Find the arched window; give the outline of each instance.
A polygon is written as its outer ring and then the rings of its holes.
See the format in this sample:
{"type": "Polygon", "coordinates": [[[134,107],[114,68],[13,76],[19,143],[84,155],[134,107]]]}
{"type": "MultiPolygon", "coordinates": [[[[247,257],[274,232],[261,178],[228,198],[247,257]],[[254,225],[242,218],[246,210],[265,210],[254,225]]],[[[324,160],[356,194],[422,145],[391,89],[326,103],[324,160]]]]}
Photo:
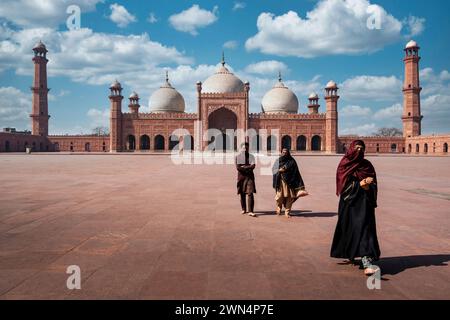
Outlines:
{"type": "Polygon", "coordinates": [[[444,153],[448,153],[448,143],[444,143],[443,147],[443,151],[444,153]]]}
{"type": "Polygon", "coordinates": [[[43,151],[43,144],[42,141],[39,145],[39,151],[43,151]]]}
{"type": "Polygon", "coordinates": [[[102,149],[105,153],[106,151],[106,144],[104,141],[102,145],[102,149]]]}
{"type": "Polygon", "coordinates": [[[270,151],[276,150],[277,145],[277,141],[275,136],[273,135],[271,135],[267,137],[267,149],[268,153],[270,151]]]}
{"type": "Polygon", "coordinates": [[[140,138],[140,149],[143,150],[149,150],[150,148],[150,139],[148,135],[142,135],[140,138]]]}
{"type": "Polygon", "coordinates": [[[419,144],[416,144],[416,153],[419,153],[420,152],[420,148],[419,144]]]}
{"type": "Polygon", "coordinates": [[[378,153],[380,149],[379,146],[378,142],[376,145],[376,152],[378,153]]]}
{"type": "Polygon", "coordinates": [[[183,137],[183,146],[184,150],[190,150],[190,151],[194,150],[194,140],[193,136],[189,135],[187,135],[183,137]]]}
{"type": "Polygon", "coordinates": [[[321,137],[317,135],[316,135],[312,137],[311,142],[311,150],[314,151],[320,151],[321,149],[321,137]]]}
{"type": "Polygon", "coordinates": [[[395,144],[391,144],[391,152],[393,153],[397,152],[397,145],[395,144]]]}
{"type": "Polygon", "coordinates": [[[164,150],[164,143],[165,141],[163,136],[161,135],[157,135],[154,140],[155,150],[164,150]]]}
{"type": "Polygon", "coordinates": [[[86,152],[90,152],[90,143],[88,142],[86,143],[85,144],[85,149],[84,147],[85,151],[86,152]]]}
{"type": "Polygon", "coordinates": [[[412,146],[410,143],[408,146],[408,153],[411,153],[412,151],[412,146]]]}
{"type": "Polygon", "coordinates": [[[296,146],[297,151],[305,151],[306,149],[306,137],[304,135],[300,135],[299,137],[298,135],[296,146]]]}
{"type": "Polygon", "coordinates": [[[129,135],[127,138],[127,149],[131,151],[136,149],[136,139],[134,135],[129,135]]]}
{"type": "Polygon", "coordinates": [[[437,144],[433,143],[433,153],[437,152],[436,151],[436,145],[437,144]]]}
{"type": "Polygon", "coordinates": [[[426,142],[424,145],[424,153],[428,153],[428,145],[426,142]]]}
{"type": "Polygon", "coordinates": [[[70,151],[73,152],[74,150],[73,142],[70,142],[70,151]]]}
{"type": "Polygon", "coordinates": [[[179,137],[174,135],[171,135],[169,138],[169,150],[173,150],[179,143],[179,137]]]}
{"type": "Polygon", "coordinates": [[[5,151],[8,152],[10,151],[10,142],[9,141],[5,141],[5,151]]]}
{"type": "Polygon", "coordinates": [[[286,148],[290,150],[291,150],[291,137],[287,135],[286,135],[282,137],[282,148],[286,148]]]}
{"type": "Polygon", "coordinates": [[[258,135],[252,135],[249,137],[250,139],[249,143],[250,151],[254,151],[259,152],[261,147],[261,137],[258,135]]]}

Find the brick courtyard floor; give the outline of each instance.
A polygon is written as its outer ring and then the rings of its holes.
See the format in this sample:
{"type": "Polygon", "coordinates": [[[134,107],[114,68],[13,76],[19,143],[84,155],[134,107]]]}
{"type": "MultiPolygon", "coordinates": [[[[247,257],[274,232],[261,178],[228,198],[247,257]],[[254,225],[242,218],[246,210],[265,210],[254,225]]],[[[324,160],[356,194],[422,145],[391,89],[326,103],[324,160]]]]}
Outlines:
{"type": "Polygon", "coordinates": [[[306,156],[296,157],[311,195],[295,203],[295,216],[290,219],[273,215],[274,193],[271,187],[271,177],[257,173],[256,218],[241,215],[235,188],[236,173],[233,165],[174,165],[166,155],[137,155],[1,154],[0,163],[0,299],[76,299],[99,298],[154,299],[450,299],[450,186],[450,157],[369,156],[379,175],[379,207],[377,211],[377,222],[382,258],[378,263],[383,273],[380,290],[368,290],[364,273],[355,266],[341,265],[342,260],[328,258],[335,225],[338,199],[335,195],[335,170],[340,156],[306,156]],[[82,290],[68,290],[66,286],[66,267],[77,264],[81,268],[82,290]]]}

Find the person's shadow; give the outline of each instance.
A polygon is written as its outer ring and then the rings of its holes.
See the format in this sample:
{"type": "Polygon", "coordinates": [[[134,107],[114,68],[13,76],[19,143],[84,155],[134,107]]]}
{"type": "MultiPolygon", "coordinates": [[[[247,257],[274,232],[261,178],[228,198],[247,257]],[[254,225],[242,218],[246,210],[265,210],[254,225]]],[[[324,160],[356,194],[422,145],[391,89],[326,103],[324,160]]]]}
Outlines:
{"type": "Polygon", "coordinates": [[[420,267],[439,266],[449,266],[447,264],[450,260],[450,254],[440,254],[436,255],[418,255],[412,256],[390,257],[380,258],[380,260],[375,262],[376,265],[380,267],[382,275],[395,275],[409,269],[420,267]]]}
{"type": "MultiPolygon", "coordinates": [[[[292,218],[293,217],[313,218],[316,217],[332,217],[337,215],[337,213],[335,212],[313,212],[310,210],[292,210],[290,214],[292,218]]],[[[276,215],[276,211],[255,211],[256,216],[275,215],[276,215]]],[[[284,211],[283,213],[280,215],[284,215],[284,211]]]]}

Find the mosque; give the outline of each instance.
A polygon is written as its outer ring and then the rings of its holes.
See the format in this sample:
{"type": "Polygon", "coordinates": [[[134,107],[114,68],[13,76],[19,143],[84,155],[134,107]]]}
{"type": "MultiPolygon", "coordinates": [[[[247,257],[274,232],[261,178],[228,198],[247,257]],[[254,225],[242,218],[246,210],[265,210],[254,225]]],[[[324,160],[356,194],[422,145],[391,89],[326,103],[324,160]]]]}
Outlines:
{"type": "Polygon", "coordinates": [[[227,68],[223,57],[219,69],[203,82],[196,82],[197,98],[197,113],[186,113],[185,99],[171,84],[167,74],[165,82],[150,97],[150,113],[140,113],[139,95],[133,91],[129,96],[128,113],[122,109],[123,98],[121,85],[117,80],[110,85],[110,134],[102,136],[96,135],[48,135],[48,125],[50,116],[48,112],[47,63],[47,48],[41,41],[33,48],[34,76],[32,90],[31,134],[15,132],[0,132],[0,152],[23,152],[28,147],[35,151],[96,152],[168,152],[176,147],[186,150],[203,151],[212,146],[217,151],[235,151],[242,141],[249,141],[253,152],[278,152],[281,147],[289,147],[294,153],[308,151],[334,154],[344,152],[353,139],[359,138],[365,141],[368,153],[448,154],[449,135],[421,136],[421,125],[419,65],[419,45],[414,41],[409,41],[404,50],[405,77],[403,91],[404,98],[402,119],[403,125],[403,137],[372,137],[338,136],[338,85],[331,80],[324,89],[325,108],[321,110],[318,93],[311,93],[308,99],[308,113],[299,113],[299,102],[296,94],[284,84],[280,75],[273,87],[264,96],[261,102],[261,113],[249,113],[250,83],[242,81],[227,68]],[[232,134],[228,132],[245,132],[249,135],[232,134]]]}

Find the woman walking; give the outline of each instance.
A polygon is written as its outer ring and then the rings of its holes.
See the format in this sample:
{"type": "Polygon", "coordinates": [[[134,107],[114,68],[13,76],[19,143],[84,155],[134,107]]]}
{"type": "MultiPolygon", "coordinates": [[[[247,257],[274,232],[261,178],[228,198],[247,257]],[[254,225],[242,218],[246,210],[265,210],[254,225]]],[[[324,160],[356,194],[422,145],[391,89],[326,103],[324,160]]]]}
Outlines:
{"type": "Polygon", "coordinates": [[[371,162],[364,158],[365,146],[364,142],[360,140],[355,140],[351,144],[345,155],[340,162],[337,171],[336,177],[337,195],[340,196],[338,215],[338,220],[334,235],[331,251],[331,257],[349,259],[352,263],[356,257],[361,257],[362,266],[366,275],[371,275],[378,271],[376,267],[372,265],[372,262],[379,259],[380,255],[380,251],[377,237],[375,217],[375,209],[377,206],[377,179],[375,170],[371,162]]]}

